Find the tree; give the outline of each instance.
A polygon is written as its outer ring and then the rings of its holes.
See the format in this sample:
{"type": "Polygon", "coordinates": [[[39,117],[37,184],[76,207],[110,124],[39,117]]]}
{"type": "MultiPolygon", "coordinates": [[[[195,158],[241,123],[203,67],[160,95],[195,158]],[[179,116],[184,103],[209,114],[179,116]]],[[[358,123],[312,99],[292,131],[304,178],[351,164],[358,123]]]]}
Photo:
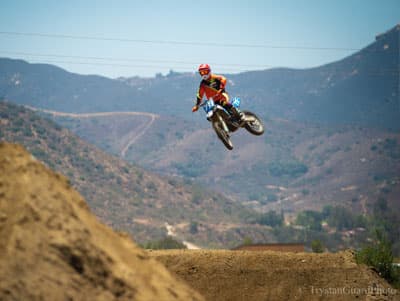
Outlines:
{"type": "Polygon", "coordinates": [[[242,245],[249,245],[253,244],[253,242],[251,238],[249,237],[245,237],[243,241],[242,245]]]}
{"type": "Polygon", "coordinates": [[[190,230],[189,230],[191,234],[195,234],[198,233],[198,223],[194,221],[193,220],[190,224],[190,230]]]}

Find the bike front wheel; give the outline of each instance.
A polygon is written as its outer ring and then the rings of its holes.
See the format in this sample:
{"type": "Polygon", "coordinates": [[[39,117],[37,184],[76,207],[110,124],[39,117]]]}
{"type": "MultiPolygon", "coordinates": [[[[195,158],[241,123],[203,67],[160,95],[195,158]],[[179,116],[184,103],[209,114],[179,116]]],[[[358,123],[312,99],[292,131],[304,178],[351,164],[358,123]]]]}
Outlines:
{"type": "Polygon", "coordinates": [[[213,120],[212,125],[218,137],[223,143],[227,149],[231,150],[233,149],[233,145],[230,139],[229,134],[224,130],[223,126],[220,121],[214,121],[213,120]]]}

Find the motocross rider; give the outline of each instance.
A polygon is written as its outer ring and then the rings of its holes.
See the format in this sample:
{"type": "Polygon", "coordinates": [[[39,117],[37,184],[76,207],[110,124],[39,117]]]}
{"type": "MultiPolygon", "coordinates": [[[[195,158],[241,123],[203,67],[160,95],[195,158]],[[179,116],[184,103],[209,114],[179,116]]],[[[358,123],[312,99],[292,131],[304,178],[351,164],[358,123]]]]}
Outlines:
{"type": "Polygon", "coordinates": [[[207,64],[202,64],[198,67],[198,71],[202,79],[198,90],[196,102],[195,106],[192,107],[192,113],[198,110],[204,95],[208,99],[212,98],[216,104],[220,104],[237,119],[239,123],[243,122],[244,114],[240,110],[233,106],[229,100],[229,96],[225,90],[227,80],[224,76],[211,73],[211,67],[207,64]]]}

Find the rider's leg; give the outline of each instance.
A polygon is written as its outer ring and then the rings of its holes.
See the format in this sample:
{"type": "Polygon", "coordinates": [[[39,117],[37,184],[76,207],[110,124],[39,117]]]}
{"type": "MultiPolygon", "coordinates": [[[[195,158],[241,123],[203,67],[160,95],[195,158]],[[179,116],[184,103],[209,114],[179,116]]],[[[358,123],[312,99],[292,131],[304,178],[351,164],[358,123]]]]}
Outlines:
{"type": "Polygon", "coordinates": [[[229,97],[227,97],[226,96],[225,101],[222,102],[223,107],[226,109],[240,122],[244,121],[244,113],[239,110],[241,109],[239,109],[232,105],[233,104],[229,101],[229,97]]]}
{"type": "Polygon", "coordinates": [[[244,113],[239,109],[232,105],[231,106],[230,111],[236,119],[240,122],[244,121],[244,113]]]}

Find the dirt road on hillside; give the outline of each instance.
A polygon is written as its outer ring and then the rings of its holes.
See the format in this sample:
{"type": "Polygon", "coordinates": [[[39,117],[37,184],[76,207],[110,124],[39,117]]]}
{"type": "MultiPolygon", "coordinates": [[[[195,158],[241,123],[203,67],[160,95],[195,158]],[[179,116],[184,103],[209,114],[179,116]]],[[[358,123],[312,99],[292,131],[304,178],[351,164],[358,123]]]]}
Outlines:
{"type": "Polygon", "coordinates": [[[139,128],[135,130],[130,132],[130,137],[127,143],[125,144],[120,152],[120,157],[124,158],[130,146],[134,144],[139,138],[143,136],[146,132],[152,125],[157,118],[159,118],[159,115],[151,113],[145,112],[134,112],[130,111],[126,112],[108,112],[86,113],[68,113],[49,110],[34,108],[35,107],[25,106],[34,111],[38,111],[58,117],[83,118],[107,117],[118,116],[145,116],[149,118],[149,119],[146,123],[142,124],[139,128]]]}
{"type": "Polygon", "coordinates": [[[147,123],[145,123],[137,130],[133,133],[133,135],[128,142],[122,149],[120,154],[122,158],[125,158],[126,153],[131,145],[133,145],[139,138],[145,134],[147,130],[151,127],[154,122],[157,117],[158,119],[158,115],[147,113],[151,115],[145,115],[151,118],[150,119],[147,123]]]}
{"type": "Polygon", "coordinates": [[[150,256],[161,262],[173,273],[179,278],[184,280],[191,286],[211,301],[218,301],[291,300],[400,300],[400,292],[392,288],[374,272],[366,267],[357,265],[350,251],[333,254],[289,253],[266,251],[239,251],[217,250],[167,250],[165,251],[149,251],[150,256]]]}
{"type": "Polygon", "coordinates": [[[165,226],[167,231],[167,235],[182,240],[182,243],[190,250],[197,250],[201,249],[200,247],[183,239],[179,238],[175,231],[175,227],[167,223],[165,223],[165,226]]]}

